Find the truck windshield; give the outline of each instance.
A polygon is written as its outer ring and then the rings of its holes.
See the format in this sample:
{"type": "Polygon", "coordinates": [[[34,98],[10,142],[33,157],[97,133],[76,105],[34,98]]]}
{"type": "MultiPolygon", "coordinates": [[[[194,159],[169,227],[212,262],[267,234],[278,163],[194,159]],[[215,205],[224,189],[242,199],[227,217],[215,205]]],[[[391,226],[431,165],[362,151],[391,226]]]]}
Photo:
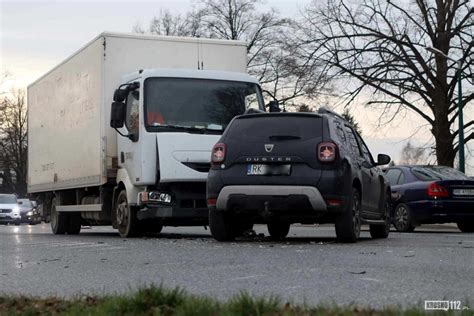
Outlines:
{"type": "Polygon", "coordinates": [[[148,78],[145,82],[144,92],[145,120],[147,129],[157,131],[170,129],[186,130],[198,132],[222,133],[233,117],[243,113],[250,108],[264,110],[263,99],[258,85],[254,83],[218,80],[182,78],[148,78]]]}

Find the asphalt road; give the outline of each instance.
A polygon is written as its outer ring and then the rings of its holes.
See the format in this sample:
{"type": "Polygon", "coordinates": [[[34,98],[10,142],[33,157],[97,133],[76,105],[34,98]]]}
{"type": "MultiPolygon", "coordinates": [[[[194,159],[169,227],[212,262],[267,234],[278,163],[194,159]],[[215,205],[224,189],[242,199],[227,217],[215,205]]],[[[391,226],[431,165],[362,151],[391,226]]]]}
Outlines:
{"type": "MultiPolygon", "coordinates": [[[[372,240],[365,229],[362,234],[362,240],[356,244],[336,244],[334,229],[329,226],[292,226],[288,240],[274,243],[263,237],[249,238],[230,243],[218,243],[211,238],[209,232],[201,228],[165,228],[161,235],[137,239],[122,239],[111,228],[97,227],[85,229],[77,236],[53,236],[47,224],[33,226],[0,226],[0,294],[55,295],[69,297],[80,294],[98,294],[130,291],[140,286],[153,283],[170,287],[181,286],[189,292],[225,299],[245,290],[259,296],[278,295],[286,301],[307,303],[313,305],[320,303],[355,304],[377,307],[399,304],[405,306],[422,306],[424,300],[461,300],[463,304],[474,305],[474,234],[463,234],[450,225],[419,229],[415,233],[403,234],[392,232],[387,240],[372,240]]],[[[257,226],[256,233],[266,233],[265,226],[257,226]]]]}

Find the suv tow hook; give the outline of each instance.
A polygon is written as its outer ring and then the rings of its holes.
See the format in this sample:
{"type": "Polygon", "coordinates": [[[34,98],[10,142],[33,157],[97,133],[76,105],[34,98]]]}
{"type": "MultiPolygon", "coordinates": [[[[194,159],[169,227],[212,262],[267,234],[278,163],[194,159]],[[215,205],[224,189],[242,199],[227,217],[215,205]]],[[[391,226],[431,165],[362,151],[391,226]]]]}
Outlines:
{"type": "Polygon", "coordinates": [[[264,210],[261,211],[260,214],[262,217],[267,218],[272,217],[273,215],[273,214],[269,209],[269,202],[267,201],[265,202],[264,203],[264,210]]]}

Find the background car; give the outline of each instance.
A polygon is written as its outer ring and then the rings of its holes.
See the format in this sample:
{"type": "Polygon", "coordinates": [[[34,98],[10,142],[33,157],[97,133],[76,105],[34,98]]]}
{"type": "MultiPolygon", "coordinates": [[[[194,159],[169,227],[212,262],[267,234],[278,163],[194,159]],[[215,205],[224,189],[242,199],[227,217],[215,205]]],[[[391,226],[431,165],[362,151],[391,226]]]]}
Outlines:
{"type": "Polygon", "coordinates": [[[31,201],[28,199],[18,199],[18,204],[20,208],[21,220],[22,223],[27,223],[31,225],[34,225],[41,222],[41,220],[39,212],[35,202],[31,201]]]}
{"type": "Polygon", "coordinates": [[[394,204],[393,219],[393,224],[397,231],[404,232],[413,231],[417,225],[426,224],[455,222],[460,230],[464,232],[474,232],[474,181],[462,173],[452,168],[443,166],[397,166],[386,169],[386,175],[391,184],[392,198],[394,204]]]}
{"type": "Polygon", "coordinates": [[[4,224],[13,223],[16,225],[20,225],[21,221],[20,208],[18,204],[16,195],[12,194],[0,194],[0,223],[4,224]]]}

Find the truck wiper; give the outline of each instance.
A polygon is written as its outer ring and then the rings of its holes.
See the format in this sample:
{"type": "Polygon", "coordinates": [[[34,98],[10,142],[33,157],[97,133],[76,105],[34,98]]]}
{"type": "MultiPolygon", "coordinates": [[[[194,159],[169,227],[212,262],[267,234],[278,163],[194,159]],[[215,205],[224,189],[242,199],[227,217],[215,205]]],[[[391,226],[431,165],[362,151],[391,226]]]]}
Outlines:
{"type": "Polygon", "coordinates": [[[274,140],[294,140],[301,139],[301,137],[292,135],[273,135],[268,138],[273,141],[274,140]]]}

